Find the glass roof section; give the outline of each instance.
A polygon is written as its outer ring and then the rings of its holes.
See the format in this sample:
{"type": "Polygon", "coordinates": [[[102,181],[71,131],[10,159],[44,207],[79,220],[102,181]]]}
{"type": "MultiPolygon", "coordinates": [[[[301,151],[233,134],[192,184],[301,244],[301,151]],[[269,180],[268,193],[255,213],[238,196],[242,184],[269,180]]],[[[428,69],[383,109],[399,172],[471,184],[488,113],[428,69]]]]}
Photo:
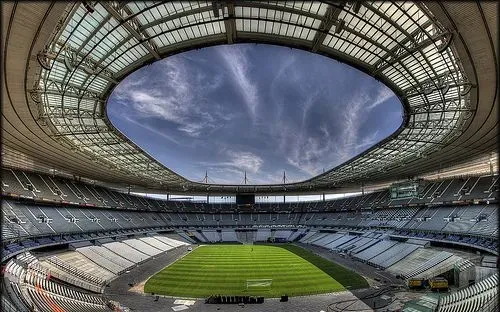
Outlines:
{"type": "Polygon", "coordinates": [[[35,82],[36,88],[30,96],[37,103],[42,121],[51,126],[54,136],[75,149],[85,153],[97,162],[106,163],[110,169],[129,173],[140,181],[149,181],[183,189],[200,190],[218,187],[188,181],[162,165],[121,135],[111,125],[105,116],[104,107],[108,96],[115,85],[135,69],[172,54],[199,47],[240,42],[262,42],[296,47],[329,56],[354,66],[382,81],[394,91],[405,105],[405,123],[400,132],[355,158],[310,180],[290,185],[289,188],[302,189],[329,187],[346,182],[360,181],[377,172],[383,172],[405,164],[416,157],[425,157],[457,137],[470,116],[469,91],[472,86],[465,75],[453,46],[453,34],[437,22],[423,4],[410,2],[365,2],[361,3],[293,1],[247,1],[227,3],[197,1],[169,2],[123,2],[76,3],[68,5],[68,15],[62,19],[38,59],[42,69],[35,82]]]}

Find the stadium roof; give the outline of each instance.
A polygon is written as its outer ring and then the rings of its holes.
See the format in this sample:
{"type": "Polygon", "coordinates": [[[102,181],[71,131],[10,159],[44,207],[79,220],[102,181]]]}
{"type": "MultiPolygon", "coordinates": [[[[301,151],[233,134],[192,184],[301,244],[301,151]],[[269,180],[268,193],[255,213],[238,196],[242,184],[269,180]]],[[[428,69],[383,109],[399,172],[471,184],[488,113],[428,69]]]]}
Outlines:
{"type": "Polygon", "coordinates": [[[4,166],[56,168],[79,176],[119,185],[127,184],[169,192],[212,193],[253,192],[314,192],[370,182],[385,182],[417,175],[471,159],[496,150],[498,122],[497,113],[498,69],[497,56],[497,2],[394,3],[390,2],[298,1],[179,2],[173,3],[149,2],[85,2],[11,2],[2,4],[2,47],[4,62],[2,123],[3,147],[20,155],[15,163],[3,162],[4,166]],[[404,107],[404,123],[396,133],[357,157],[320,175],[302,182],[283,185],[220,185],[192,182],[173,172],[135,145],[111,125],[106,115],[106,101],[114,87],[125,77],[136,69],[173,54],[206,46],[241,42],[268,43],[298,48],[327,56],[349,64],[385,83],[399,98],[404,107]]]}

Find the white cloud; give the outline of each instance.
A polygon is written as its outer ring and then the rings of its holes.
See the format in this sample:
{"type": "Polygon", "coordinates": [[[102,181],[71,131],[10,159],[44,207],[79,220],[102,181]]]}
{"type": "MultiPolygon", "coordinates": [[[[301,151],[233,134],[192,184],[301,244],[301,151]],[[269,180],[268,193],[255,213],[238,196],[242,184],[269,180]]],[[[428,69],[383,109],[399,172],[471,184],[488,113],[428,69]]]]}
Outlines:
{"type": "Polygon", "coordinates": [[[226,151],[226,161],[222,162],[200,162],[195,166],[203,170],[207,170],[209,178],[209,182],[225,184],[243,184],[245,172],[247,173],[248,184],[270,183],[266,182],[258,177],[263,173],[259,172],[264,162],[262,158],[250,152],[246,152],[226,151]]]}
{"type": "Polygon", "coordinates": [[[214,114],[203,106],[208,102],[209,94],[221,86],[221,75],[208,77],[202,72],[191,72],[185,64],[186,59],[172,58],[161,61],[161,75],[147,79],[142,78],[137,80],[127,79],[117,87],[114,93],[120,101],[126,102],[126,105],[134,110],[138,117],[147,118],[160,118],[175,124],[177,129],[188,136],[197,137],[203,134],[208,134],[219,127],[224,119],[221,113],[214,114]]]}
{"type": "MultiPolygon", "coordinates": [[[[231,184],[243,184],[244,178],[244,170],[239,170],[233,167],[224,167],[215,165],[213,166],[204,166],[202,170],[200,167],[200,172],[206,172],[203,170],[208,170],[209,181],[210,183],[231,184]]],[[[283,180],[283,169],[267,171],[261,169],[257,172],[253,172],[247,171],[247,184],[282,184],[283,180]]],[[[303,173],[292,170],[288,170],[286,173],[286,182],[290,183],[302,181],[310,177],[308,174],[303,173]]],[[[197,181],[202,181],[200,177],[197,181]]]]}
{"type": "MultiPolygon", "coordinates": [[[[372,132],[365,136],[361,137],[359,133],[364,121],[368,116],[370,110],[386,101],[395,95],[390,90],[385,87],[379,89],[376,95],[372,96],[363,90],[357,90],[339,113],[341,114],[341,132],[332,134],[326,124],[322,124],[318,125],[321,135],[313,136],[303,131],[296,133],[293,127],[281,124],[281,141],[280,146],[283,152],[287,153],[287,163],[292,166],[312,176],[322,173],[323,169],[328,170],[352,158],[375,144],[380,140],[378,131],[372,132]]],[[[304,104],[305,106],[304,111],[308,110],[311,103],[309,97],[304,104]]]]}
{"type": "Polygon", "coordinates": [[[375,144],[380,140],[379,135],[378,137],[379,131],[377,130],[373,132],[372,132],[368,135],[362,138],[361,137],[361,141],[354,145],[353,149],[354,153],[354,155],[356,155],[362,152],[375,144]]]}
{"type": "Polygon", "coordinates": [[[258,172],[264,162],[262,158],[250,152],[232,151],[227,152],[231,160],[227,164],[236,168],[240,168],[246,171],[254,173],[258,172]]]}
{"type": "Polygon", "coordinates": [[[345,106],[343,113],[343,131],[340,139],[338,151],[339,159],[339,163],[343,162],[347,160],[353,156],[353,145],[359,140],[358,135],[359,130],[361,125],[360,121],[363,114],[362,110],[363,108],[369,100],[368,96],[363,91],[354,95],[350,102],[345,106]]]}
{"type": "Polygon", "coordinates": [[[238,87],[244,99],[245,104],[252,120],[255,121],[257,116],[257,108],[259,104],[259,91],[257,85],[249,78],[250,64],[246,55],[245,46],[229,46],[231,47],[222,46],[217,50],[222,57],[233,78],[235,83],[238,87]]]}
{"type": "MultiPolygon", "coordinates": [[[[278,170],[266,171],[262,171],[257,174],[253,174],[249,177],[250,183],[263,184],[283,184],[283,177],[284,169],[276,169],[278,170]]],[[[294,170],[286,170],[286,183],[298,182],[310,177],[304,174],[299,174],[294,170]]]]}
{"type": "MultiPolygon", "coordinates": [[[[215,165],[214,166],[210,165],[205,165],[207,166],[203,166],[203,170],[206,170],[208,175],[208,183],[225,184],[239,184],[243,181],[244,177],[243,172],[239,170],[235,169],[231,167],[223,167],[215,165]]],[[[202,179],[197,180],[202,182],[202,179]]]]}
{"type": "Polygon", "coordinates": [[[278,109],[276,118],[278,121],[282,119],[282,116],[285,108],[283,95],[281,89],[279,85],[283,82],[284,75],[287,75],[286,80],[291,84],[296,84],[298,81],[298,75],[296,74],[290,75],[291,69],[295,62],[295,56],[288,54],[288,56],[281,59],[280,65],[276,74],[273,78],[270,88],[270,97],[274,105],[276,105],[278,109]]]}
{"type": "Polygon", "coordinates": [[[354,91],[340,89],[337,79],[344,79],[343,71],[327,70],[321,64],[309,67],[296,53],[284,53],[266,68],[264,60],[256,58],[261,66],[253,68],[250,62],[248,46],[234,45],[217,47],[215,58],[203,59],[186,55],[171,57],[154,64],[154,76],[146,71],[144,75],[136,75],[120,84],[114,92],[118,100],[125,103],[124,112],[131,111],[130,120],[151,132],[162,136],[187,148],[204,145],[204,150],[190,150],[197,162],[189,164],[200,180],[207,169],[215,183],[240,183],[243,179],[243,171],[247,172],[250,183],[281,183],[283,171],[286,167],[289,181],[302,180],[321,173],[353,157],[378,141],[380,132],[372,131],[363,136],[361,131],[372,126],[367,115],[375,108],[380,106],[394,96],[391,90],[383,86],[369,93],[365,85],[357,83],[347,86],[354,91]],[[160,118],[167,121],[169,132],[155,130],[150,118],[160,118]],[[231,88],[231,94],[242,95],[235,100],[242,102],[240,107],[235,107],[224,91],[219,87],[223,84],[231,88]],[[242,142],[237,137],[244,137],[251,147],[238,149],[231,142],[242,142]],[[266,78],[270,85],[258,84],[262,75],[267,75],[264,69],[273,69],[266,78]],[[334,105],[331,110],[320,111],[318,105],[334,105]],[[207,139],[215,130],[227,126],[224,131],[219,131],[207,139]],[[369,127],[364,127],[364,122],[370,122],[369,127]],[[199,138],[195,140],[185,139],[186,137],[199,138]],[[211,64],[215,59],[221,64],[211,64]],[[327,112],[332,114],[328,120],[327,112]]]}
{"type": "MultiPolygon", "coordinates": [[[[134,124],[154,134],[162,137],[178,145],[181,145],[181,142],[180,142],[171,136],[148,125],[137,121],[135,119],[131,118],[126,114],[122,114],[121,117],[134,124]]],[[[135,143],[139,143],[141,142],[137,142],[135,143]]]]}
{"type": "Polygon", "coordinates": [[[295,167],[300,170],[307,173],[311,176],[317,175],[322,172],[323,168],[322,162],[327,154],[331,152],[331,142],[323,138],[313,137],[300,137],[298,143],[300,144],[295,144],[289,153],[287,159],[288,164],[295,167]]]}
{"type": "Polygon", "coordinates": [[[303,111],[302,112],[302,121],[301,128],[303,129],[306,123],[307,117],[309,113],[311,108],[315,105],[318,98],[319,94],[318,88],[314,90],[305,90],[306,98],[303,103],[302,106],[303,111]]]}
{"type": "MultiPolygon", "coordinates": [[[[129,98],[129,90],[137,88],[144,84],[146,79],[142,78],[140,79],[131,79],[131,76],[126,78],[118,84],[118,85],[113,91],[112,95],[118,100],[128,100],[129,98]]],[[[131,75],[135,78],[137,78],[136,77],[135,73],[131,75]]]]}
{"type": "Polygon", "coordinates": [[[339,155],[339,164],[348,160],[370,147],[379,141],[378,135],[378,131],[373,132],[365,137],[359,137],[359,131],[363,122],[372,109],[388,100],[394,96],[394,93],[388,88],[382,85],[375,96],[371,96],[364,91],[355,94],[350,103],[346,107],[344,114],[344,132],[342,136],[343,138],[339,155]]]}
{"type": "Polygon", "coordinates": [[[264,159],[261,157],[251,152],[243,151],[236,151],[228,149],[224,149],[221,151],[222,157],[226,160],[219,162],[202,162],[198,163],[198,167],[214,170],[214,168],[219,168],[216,170],[220,172],[221,168],[229,168],[232,170],[241,174],[245,171],[251,173],[256,173],[260,170],[264,163],[264,159]]]}
{"type": "Polygon", "coordinates": [[[372,103],[367,106],[367,110],[370,110],[383,103],[391,98],[395,96],[395,94],[388,88],[382,85],[379,89],[377,94],[373,100],[372,98],[372,103]]]}

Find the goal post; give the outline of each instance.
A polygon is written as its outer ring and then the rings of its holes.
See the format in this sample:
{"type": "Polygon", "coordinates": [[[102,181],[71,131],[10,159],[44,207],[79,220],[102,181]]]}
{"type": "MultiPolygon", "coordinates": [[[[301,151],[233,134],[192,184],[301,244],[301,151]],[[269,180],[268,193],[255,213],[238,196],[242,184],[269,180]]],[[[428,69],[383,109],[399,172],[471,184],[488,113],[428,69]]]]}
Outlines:
{"type": "Polygon", "coordinates": [[[272,279],[247,279],[246,282],[246,289],[249,290],[270,290],[272,285],[272,279]]]}

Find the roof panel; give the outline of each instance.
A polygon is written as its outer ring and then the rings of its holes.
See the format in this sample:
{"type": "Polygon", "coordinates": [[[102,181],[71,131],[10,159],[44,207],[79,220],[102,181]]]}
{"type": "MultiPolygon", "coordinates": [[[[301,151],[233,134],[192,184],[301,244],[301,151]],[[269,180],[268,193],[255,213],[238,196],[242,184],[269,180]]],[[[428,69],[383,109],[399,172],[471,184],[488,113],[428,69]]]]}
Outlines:
{"type": "MultiPolygon", "coordinates": [[[[394,155],[398,147],[405,146],[413,149],[400,152],[396,157],[401,161],[416,157],[414,153],[434,149],[434,142],[440,142],[464,123],[457,123],[467,115],[468,94],[460,95],[458,85],[466,84],[467,80],[453,48],[440,52],[437,47],[445,41],[443,27],[415,3],[365,2],[356,14],[350,5],[303,1],[236,2],[234,6],[235,41],[251,38],[258,41],[264,35],[267,41],[314,47],[314,41],[319,41],[319,48],[323,54],[331,53],[332,57],[353,62],[367,72],[382,78],[412,109],[408,111],[411,128],[404,129],[393,139],[338,167],[310,181],[317,186],[336,183],[362,176],[376,175],[379,169],[391,166],[391,160],[380,159],[380,155],[394,155]],[[238,37],[244,31],[245,37],[238,37]]],[[[58,38],[53,39],[60,44],[46,44],[54,49],[57,61],[47,60],[51,70],[42,69],[39,84],[46,113],[53,114],[50,120],[61,133],[74,133],[69,138],[77,145],[87,146],[88,153],[96,153],[96,157],[110,150],[110,146],[117,150],[136,151],[131,154],[114,156],[117,168],[135,168],[154,167],[155,171],[141,171],[136,173],[146,180],[171,179],[188,183],[194,188],[201,187],[176,175],[117,134],[101,117],[86,118],[83,113],[95,110],[99,113],[101,105],[96,105],[108,90],[114,74],[127,75],[130,64],[159,57],[157,51],[184,43],[210,41],[212,35],[226,32],[225,24],[234,22],[225,3],[221,3],[224,16],[214,17],[211,2],[185,1],[161,3],[148,2],[110,3],[111,10],[98,2],[93,13],[88,13],[82,4],[76,5],[73,13],[58,38]],[[79,53],[69,71],[64,64],[64,44],[79,53]],[[75,119],[61,118],[63,109],[81,110],[75,119]],[[119,12],[119,17],[110,16],[107,10],[119,12]]]]}

